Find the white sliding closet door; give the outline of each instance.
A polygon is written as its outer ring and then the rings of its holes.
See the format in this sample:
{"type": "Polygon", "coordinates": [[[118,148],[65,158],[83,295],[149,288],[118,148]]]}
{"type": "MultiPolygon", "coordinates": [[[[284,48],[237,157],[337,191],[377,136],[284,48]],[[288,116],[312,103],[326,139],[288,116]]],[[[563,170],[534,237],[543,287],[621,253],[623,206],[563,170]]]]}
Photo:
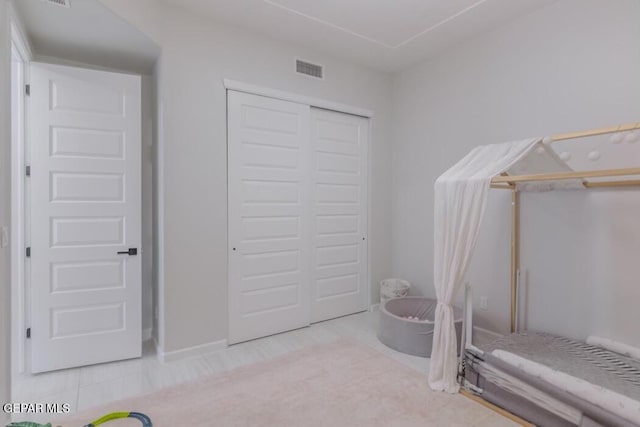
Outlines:
{"type": "Polygon", "coordinates": [[[309,271],[308,264],[310,247],[309,230],[310,207],[309,190],[309,138],[310,106],[228,90],[228,159],[229,177],[228,188],[229,240],[229,343],[236,343],[309,325],[310,321],[309,271]]]}
{"type": "Polygon", "coordinates": [[[312,242],[311,275],[312,308],[311,321],[317,322],[366,310],[368,294],[367,262],[368,148],[369,120],[365,118],[321,109],[311,108],[312,188],[311,238],[312,242]]]}

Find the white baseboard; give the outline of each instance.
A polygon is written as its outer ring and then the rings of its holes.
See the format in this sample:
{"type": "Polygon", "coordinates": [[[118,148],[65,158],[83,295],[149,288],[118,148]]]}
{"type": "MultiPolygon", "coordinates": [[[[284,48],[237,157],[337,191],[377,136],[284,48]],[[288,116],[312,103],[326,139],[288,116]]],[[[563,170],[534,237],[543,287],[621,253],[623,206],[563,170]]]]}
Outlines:
{"type": "Polygon", "coordinates": [[[147,328],[142,330],[142,342],[144,342],[148,341],[152,339],[152,328],[147,328]]]}
{"type": "Polygon", "coordinates": [[[178,350],[165,352],[156,344],[157,359],[162,363],[170,362],[205,354],[206,354],[225,349],[228,346],[226,338],[218,341],[186,348],[178,350]]]}
{"type": "Polygon", "coordinates": [[[380,304],[378,303],[374,304],[371,304],[369,308],[369,311],[372,312],[379,311],[380,307],[380,304]]]}

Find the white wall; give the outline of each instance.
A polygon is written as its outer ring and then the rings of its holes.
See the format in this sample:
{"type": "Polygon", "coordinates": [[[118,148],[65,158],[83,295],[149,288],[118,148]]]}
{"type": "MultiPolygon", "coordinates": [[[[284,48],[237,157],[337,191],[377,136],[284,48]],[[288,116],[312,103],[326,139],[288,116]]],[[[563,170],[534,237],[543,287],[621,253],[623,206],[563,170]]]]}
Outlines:
{"type": "MultiPolygon", "coordinates": [[[[165,331],[159,339],[164,351],[173,351],[225,339],[227,335],[227,266],[226,99],[222,79],[226,78],[358,106],[375,111],[372,142],[372,233],[370,240],[372,251],[372,284],[390,274],[390,179],[389,115],[390,81],[389,76],[290,43],[276,42],[257,34],[220,24],[152,1],[100,0],[106,5],[138,27],[161,46],[158,103],[162,105],[162,142],[164,201],[159,205],[164,244],[159,255],[163,260],[163,277],[158,278],[166,304],[160,307],[165,331]],[[296,55],[324,64],[326,68],[326,80],[320,81],[295,74],[293,67],[296,55]]],[[[377,290],[372,295],[372,300],[377,299],[377,290]]]]}
{"type": "MultiPolygon", "coordinates": [[[[393,81],[393,274],[414,282],[416,293],[434,296],[432,281],[433,237],[433,184],[437,176],[477,145],[630,122],[640,121],[640,2],[633,0],[563,0],[486,34],[477,37],[437,57],[395,75],[393,81]]],[[[638,260],[640,256],[640,190],[524,195],[522,199],[522,267],[526,272],[529,296],[528,327],[579,337],[596,332],[640,345],[637,330],[640,314],[635,306],[640,299],[638,260]]],[[[475,307],[480,326],[506,333],[509,322],[509,192],[493,191],[469,275],[475,290],[475,303],[481,295],[489,298],[489,312],[481,312],[475,307]]]]}
{"type": "Polygon", "coordinates": [[[151,79],[152,111],[153,130],[152,135],[152,186],[153,190],[152,197],[152,242],[153,248],[152,257],[152,283],[153,287],[152,298],[152,328],[153,338],[159,348],[163,348],[164,326],[163,304],[164,298],[162,291],[164,287],[163,281],[164,263],[162,249],[163,245],[162,218],[163,192],[162,176],[160,172],[163,168],[162,153],[163,144],[162,131],[163,122],[161,120],[162,115],[160,99],[161,60],[157,59],[151,79]]]}
{"type": "MultiPolygon", "coordinates": [[[[11,205],[10,200],[10,117],[10,85],[11,63],[9,11],[8,2],[4,0],[0,0],[0,226],[10,226],[11,205]]],[[[6,248],[0,248],[0,402],[10,402],[10,300],[10,271],[10,249],[6,248]]],[[[4,425],[9,420],[6,414],[0,410],[0,424],[4,425]]]]}
{"type": "Polygon", "coordinates": [[[153,107],[153,77],[149,75],[142,75],[141,82],[141,108],[142,112],[141,116],[142,124],[141,132],[142,144],[141,184],[142,188],[141,199],[142,204],[141,211],[142,255],[142,325],[143,333],[151,335],[153,324],[153,294],[154,290],[153,279],[153,251],[154,247],[153,218],[153,199],[154,195],[153,178],[154,161],[153,156],[153,134],[154,130],[153,107]]]}

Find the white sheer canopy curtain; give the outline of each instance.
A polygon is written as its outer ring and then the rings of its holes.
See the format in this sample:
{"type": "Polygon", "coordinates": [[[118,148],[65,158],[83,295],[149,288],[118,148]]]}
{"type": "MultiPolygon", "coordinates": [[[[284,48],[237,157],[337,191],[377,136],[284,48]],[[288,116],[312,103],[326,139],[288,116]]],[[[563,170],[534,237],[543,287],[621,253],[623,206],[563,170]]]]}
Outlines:
{"type": "Polygon", "coordinates": [[[541,138],[518,141],[477,147],[437,179],[435,185],[434,214],[434,284],[438,301],[435,313],[435,326],[429,374],[429,385],[434,390],[455,393],[460,389],[457,380],[457,343],[452,303],[462,286],[465,274],[474,249],[483,216],[492,178],[507,170],[516,162],[532,150],[537,143],[541,143],[541,138]]]}

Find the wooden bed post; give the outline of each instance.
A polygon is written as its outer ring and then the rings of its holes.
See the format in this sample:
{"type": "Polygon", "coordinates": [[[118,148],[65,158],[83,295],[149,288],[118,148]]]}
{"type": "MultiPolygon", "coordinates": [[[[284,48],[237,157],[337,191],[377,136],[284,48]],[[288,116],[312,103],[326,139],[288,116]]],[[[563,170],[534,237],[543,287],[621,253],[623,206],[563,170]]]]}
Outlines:
{"type": "Polygon", "coordinates": [[[511,309],[511,318],[510,329],[513,334],[516,330],[517,302],[517,285],[519,270],[519,249],[520,208],[520,194],[518,190],[514,188],[512,191],[511,224],[511,309]]]}

